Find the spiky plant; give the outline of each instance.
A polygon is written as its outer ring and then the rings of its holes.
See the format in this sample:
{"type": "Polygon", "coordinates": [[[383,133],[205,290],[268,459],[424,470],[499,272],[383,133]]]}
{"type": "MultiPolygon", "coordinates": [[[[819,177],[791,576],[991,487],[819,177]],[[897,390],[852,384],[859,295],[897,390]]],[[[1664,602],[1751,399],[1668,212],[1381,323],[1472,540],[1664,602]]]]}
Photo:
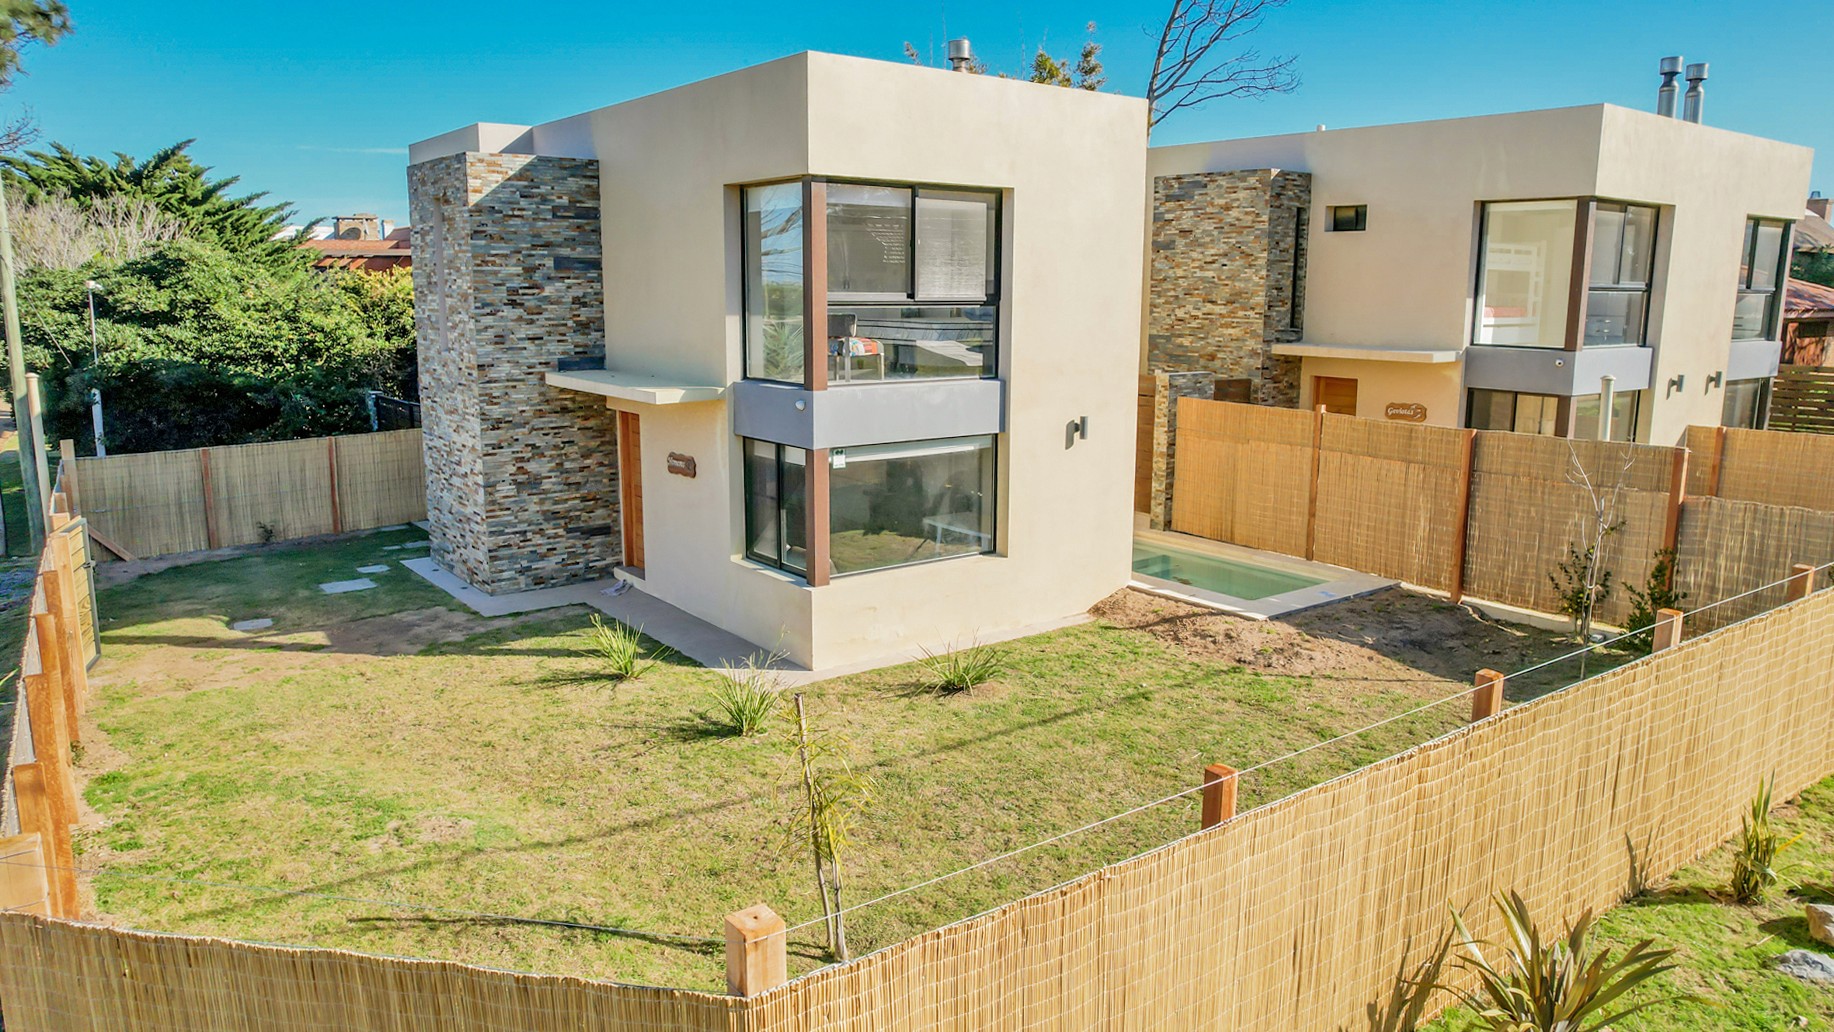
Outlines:
{"type": "Polygon", "coordinates": [[[653,653],[647,652],[644,646],[641,628],[634,628],[617,621],[606,622],[597,614],[593,614],[586,645],[578,651],[599,663],[605,677],[615,684],[638,679],[654,667],[667,651],[666,646],[661,646],[653,653]]]}
{"type": "Polygon", "coordinates": [[[774,666],[783,658],[781,653],[761,654],[753,653],[740,666],[728,666],[722,671],[724,675],[710,692],[710,698],[719,717],[718,726],[731,735],[746,737],[757,734],[764,729],[782,701],[783,683],[774,666]]]}
{"type": "Polygon", "coordinates": [[[1801,834],[1784,841],[1771,822],[1774,776],[1760,781],[1759,791],[1750,802],[1748,813],[1741,818],[1741,832],[1738,839],[1729,887],[1732,896],[1741,904],[1754,904],[1762,901],[1769,889],[1782,879],[1777,864],[1778,858],[1798,841],[1801,834]]]}
{"type": "Polygon", "coordinates": [[[1667,962],[1675,951],[1654,948],[1652,939],[1634,944],[1620,958],[1594,944],[1594,916],[1588,908],[1569,926],[1563,939],[1544,941],[1523,898],[1513,891],[1494,900],[1507,932],[1500,956],[1494,963],[1485,950],[1499,945],[1482,943],[1470,932],[1460,912],[1453,907],[1454,942],[1463,953],[1460,966],[1477,978],[1478,989],[1464,990],[1447,986],[1476,1016],[1476,1028],[1492,1032],[1593,1032],[1638,1011],[1679,998],[1669,997],[1626,1005],[1625,995],[1676,966],[1667,962]]]}
{"type": "Polygon", "coordinates": [[[926,672],[924,687],[935,692],[949,694],[967,692],[997,677],[1004,671],[1007,660],[1007,650],[994,646],[975,643],[964,647],[946,649],[938,653],[924,648],[920,661],[926,672]]]}

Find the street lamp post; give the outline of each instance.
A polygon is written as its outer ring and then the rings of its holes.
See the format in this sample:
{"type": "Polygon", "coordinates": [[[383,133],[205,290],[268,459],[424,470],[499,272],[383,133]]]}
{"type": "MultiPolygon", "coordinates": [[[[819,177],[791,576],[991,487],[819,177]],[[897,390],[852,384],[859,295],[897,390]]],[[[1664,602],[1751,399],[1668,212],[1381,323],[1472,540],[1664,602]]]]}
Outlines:
{"type": "MultiPolygon", "coordinates": [[[[102,400],[100,389],[93,386],[89,392],[92,415],[92,422],[95,456],[106,457],[102,400]]],[[[97,334],[95,308],[95,294],[101,287],[93,280],[86,280],[85,287],[88,293],[88,317],[92,348],[92,376],[99,376],[99,346],[97,334]]]]}

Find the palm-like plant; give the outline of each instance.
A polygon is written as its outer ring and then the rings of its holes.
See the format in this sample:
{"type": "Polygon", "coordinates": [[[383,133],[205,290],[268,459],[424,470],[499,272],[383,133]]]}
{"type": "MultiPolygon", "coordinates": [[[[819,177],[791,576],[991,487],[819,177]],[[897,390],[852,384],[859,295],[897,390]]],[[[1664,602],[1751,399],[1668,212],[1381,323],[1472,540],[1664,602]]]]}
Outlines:
{"type": "Polygon", "coordinates": [[[1654,948],[1652,940],[1642,940],[1619,957],[1593,944],[1594,918],[1590,909],[1582,913],[1560,940],[1544,941],[1521,895],[1513,892],[1495,897],[1507,933],[1499,962],[1492,962],[1455,907],[1452,911],[1456,945],[1465,952],[1461,965],[1478,978],[1477,990],[1450,989],[1477,1015],[1477,1028],[1493,1032],[1592,1032],[1631,1014],[1679,997],[1666,997],[1625,1006],[1624,995],[1676,966],[1667,962],[1675,951],[1654,948]]]}
{"type": "Polygon", "coordinates": [[[1782,879],[1777,864],[1778,857],[1802,838],[1800,834],[1785,841],[1772,825],[1771,814],[1774,777],[1760,781],[1759,791],[1751,801],[1748,814],[1741,818],[1741,829],[1729,887],[1733,896],[1739,903],[1748,905],[1760,902],[1771,887],[1782,879]]]}

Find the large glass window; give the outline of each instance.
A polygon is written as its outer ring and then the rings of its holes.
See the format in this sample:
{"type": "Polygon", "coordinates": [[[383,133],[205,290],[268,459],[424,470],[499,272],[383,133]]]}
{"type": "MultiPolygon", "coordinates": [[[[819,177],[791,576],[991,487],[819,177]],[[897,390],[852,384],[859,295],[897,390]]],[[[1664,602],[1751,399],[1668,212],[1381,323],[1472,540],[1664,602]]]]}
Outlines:
{"type": "Polygon", "coordinates": [[[953,556],[991,552],[995,548],[994,437],[972,437],[833,449],[830,454],[829,554],[833,572],[839,574],[884,568],[953,556]]]}
{"type": "Polygon", "coordinates": [[[745,438],[742,443],[744,448],[746,557],[777,567],[801,573],[806,572],[807,508],[806,452],[801,448],[745,438]]]}
{"type": "Polygon", "coordinates": [[[1475,344],[1557,348],[1565,346],[1577,208],[1574,200],[1491,203],[1484,206],[1477,321],[1474,337],[1475,344]]]}
{"type": "Polygon", "coordinates": [[[748,187],[743,192],[743,228],[745,319],[745,370],[748,377],[799,383],[804,380],[804,252],[805,224],[800,181],[748,187]]]}
{"type": "Polygon", "coordinates": [[[827,188],[828,294],[831,301],[846,298],[909,298],[911,291],[912,190],[908,188],[839,183],[830,183],[827,188]]]}
{"type": "Polygon", "coordinates": [[[1546,435],[1559,434],[1558,401],[1557,396],[1473,388],[1470,392],[1467,414],[1467,426],[1474,429],[1499,430],[1546,435]]]}
{"type": "Polygon", "coordinates": [[[1744,237],[1732,336],[1733,340],[1769,340],[1775,338],[1778,315],[1779,287],[1789,224],[1783,220],[1747,219],[1744,237]]]}
{"type": "Polygon", "coordinates": [[[1643,344],[1649,297],[1657,212],[1653,207],[1599,201],[1595,206],[1584,338],[1585,345],[1643,344]]]}
{"type": "MultiPolygon", "coordinates": [[[[1613,397],[1610,440],[1620,442],[1635,442],[1642,391],[1615,391],[1613,397]]],[[[1573,400],[1574,416],[1573,438],[1583,440],[1596,440],[1600,438],[1599,429],[1601,406],[1601,394],[1575,396],[1573,400]]]]}
{"type": "Polygon", "coordinates": [[[1746,379],[1727,381],[1724,393],[1721,426],[1751,429],[1762,429],[1766,425],[1770,383],[1769,379],[1746,379]]]}

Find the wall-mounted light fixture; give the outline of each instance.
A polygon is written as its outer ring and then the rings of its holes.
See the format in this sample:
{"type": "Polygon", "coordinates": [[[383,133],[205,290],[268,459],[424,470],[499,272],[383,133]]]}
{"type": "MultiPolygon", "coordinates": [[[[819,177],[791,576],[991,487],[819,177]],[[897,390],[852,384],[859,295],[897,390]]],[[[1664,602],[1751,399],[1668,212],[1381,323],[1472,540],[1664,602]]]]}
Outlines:
{"type": "Polygon", "coordinates": [[[1076,440],[1086,440],[1088,433],[1088,417],[1085,415],[1069,421],[1066,426],[1065,448],[1068,449],[1074,446],[1076,440]]]}
{"type": "Polygon", "coordinates": [[[1714,372],[1708,377],[1706,381],[1707,388],[1709,392],[1715,388],[1723,386],[1724,378],[1724,370],[1714,372]]]}
{"type": "Polygon", "coordinates": [[[1675,393],[1683,389],[1685,378],[1684,374],[1677,374],[1670,378],[1667,384],[1667,392],[1665,396],[1671,396],[1675,393]]]}

